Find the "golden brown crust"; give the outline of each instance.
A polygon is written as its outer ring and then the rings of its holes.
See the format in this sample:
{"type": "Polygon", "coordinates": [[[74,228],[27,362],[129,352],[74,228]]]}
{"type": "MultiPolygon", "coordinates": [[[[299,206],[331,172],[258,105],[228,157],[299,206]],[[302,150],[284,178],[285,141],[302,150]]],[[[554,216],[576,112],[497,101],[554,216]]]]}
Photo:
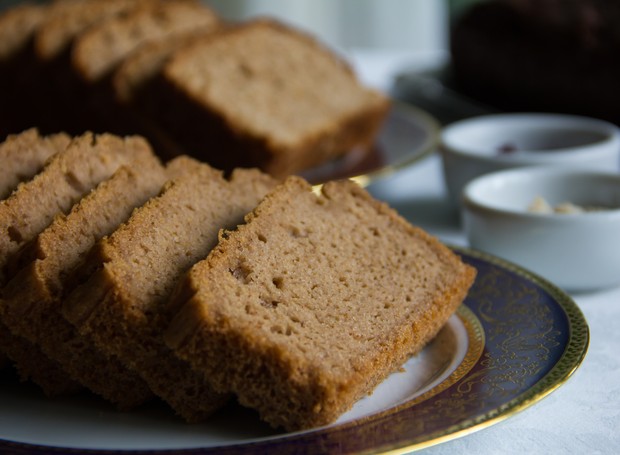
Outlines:
{"type": "MultiPolygon", "coordinates": [[[[0,137],[36,124],[44,132],[65,130],[75,134],[89,129],[120,134],[136,133],[148,136],[161,157],[167,159],[186,153],[227,172],[237,167],[258,167],[278,178],[297,173],[355,150],[369,150],[389,107],[389,100],[381,94],[360,85],[349,63],[308,33],[267,18],[232,25],[225,23],[212,11],[196,0],[60,0],[52,3],[44,18],[34,21],[34,13],[23,14],[34,22],[25,40],[34,44],[20,53],[23,63],[6,65],[10,71],[0,72],[0,83],[9,95],[0,108],[0,116],[6,117],[0,124],[0,137]],[[185,42],[189,33],[205,34],[218,29],[217,40],[201,40],[201,45],[210,46],[216,41],[225,42],[259,29],[268,30],[274,39],[250,52],[274,69],[268,74],[258,74],[253,80],[289,87],[300,81],[292,91],[280,90],[268,99],[244,99],[236,96],[249,86],[243,76],[223,102],[213,103],[191,91],[191,80],[202,78],[208,84],[204,70],[174,78],[161,65],[178,66],[196,46],[185,42]],[[248,110],[257,114],[245,122],[238,113],[248,110]],[[159,52],[147,52],[146,46],[159,40],[159,52]],[[271,119],[270,112],[287,111],[271,119]],[[36,83],[43,77],[47,84],[36,83]],[[274,124],[265,129],[265,121],[274,124]],[[34,103],[39,109],[28,109],[34,103]],[[231,112],[226,106],[237,106],[231,112]]],[[[222,66],[227,74],[235,79],[248,68],[247,62],[230,60],[221,65],[219,57],[212,66],[222,66]]],[[[255,37],[249,36],[249,41],[232,45],[238,50],[251,48],[255,37]]],[[[199,59],[185,64],[191,68],[200,63],[199,59]]],[[[254,94],[266,92],[259,87],[254,94]]],[[[212,92],[221,92],[220,85],[212,92]]]]}
{"type": "Polygon", "coordinates": [[[119,166],[133,161],[142,155],[151,153],[151,149],[144,139],[136,137],[123,139],[108,134],[98,135],[87,133],[73,140],[66,149],[54,155],[42,171],[31,180],[22,185],[7,199],[0,202],[0,282],[4,283],[7,278],[5,269],[10,259],[23,245],[31,240],[48,225],[56,214],[68,212],[77,201],[99,183],[109,177],[119,166]]]}
{"type": "Polygon", "coordinates": [[[103,354],[80,336],[59,312],[62,295],[70,289],[71,276],[95,241],[109,234],[130,216],[133,209],[158,193],[166,178],[163,168],[152,154],[129,167],[123,167],[74,206],[68,216],[59,216],[32,242],[23,248],[13,262],[18,273],[3,289],[0,310],[4,321],[13,332],[38,345],[44,353],[61,365],[68,374],[91,390],[112,402],[122,409],[130,409],[152,397],[152,392],[136,373],[128,371],[118,360],[103,354]]]}
{"type": "MultiPolygon", "coordinates": [[[[0,276],[3,285],[17,273],[11,266],[18,251],[33,239],[50,224],[55,217],[69,211],[71,207],[93,188],[114,173],[118,167],[152,155],[152,151],[144,139],[137,137],[119,138],[108,134],[98,135],[88,133],[75,139],[63,150],[53,155],[44,168],[32,179],[19,185],[9,198],[0,202],[0,264],[2,268],[0,276]]],[[[2,323],[3,339],[7,354],[16,362],[20,362],[18,355],[25,352],[24,364],[36,365],[36,361],[30,361],[31,357],[44,358],[44,354],[34,344],[29,350],[23,349],[11,352],[11,338],[18,348],[25,341],[19,336],[13,336],[11,330],[2,323]]],[[[43,371],[40,376],[44,377],[47,373],[43,371]]]]}
{"type": "Polygon", "coordinates": [[[218,231],[222,226],[233,227],[274,183],[271,178],[254,170],[238,170],[228,183],[219,171],[183,156],[173,161],[169,166],[169,171],[177,176],[166,184],[160,195],[135,211],[130,219],[110,236],[100,242],[92,253],[87,268],[95,270],[85,283],[76,289],[64,303],[63,315],[103,350],[120,358],[125,364],[139,372],[154,392],[170,404],[173,409],[188,421],[202,420],[228,400],[228,395],[215,393],[200,374],[192,371],[187,364],[174,356],[161,339],[161,334],[171,316],[167,301],[176,282],[191,265],[206,256],[216,241],[218,231]]]}
{"type": "Polygon", "coordinates": [[[281,177],[298,172],[350,151],[353,147],[368,148],[375,136],[389,108],[389,100],[379,93],[361,86],[345,61],[307,34],[272,20],[254,20],[210,35],[176,52],[163,70],[163,92],[180,111],[189,113],[183,118],[164,118],[163,122],[187,150],[195,150],[208,137],[229,151],[227,161],[220,156],[204,156],[218,167],[229,169],[236,163],[247,166],[257,166],[273,175],[281,177]],[[201,123],[200,131],[187,131],[183,125],[201,123]],[[220,71],[217,62],[225,69],[220,71]]]}
{"type": "Polygon", "coordinates": [[[434,337],[463,299],[474,278],[474,271],[435,238],[409,224],[388,207],[351,182],[331,182],[323,186],[322,195],[316,198],[302,179],[292,177],[265,198],[238,230],[225,233],[209,257],[192,268],[183,294],[188,300],[166,332],[166,342],[180,356],[205,373],[217,390],[234,392],[242,404],[258,409],[262,418],[273,425],[295,430],[326,424],[334,420],[434,337]]]}
{"type": "Polygon", "coordinates": [[[5,199],[17,186],[20,182],[30,179],[40,171],[51,156],[60,151],[64,150],[70,141],[69,136],[63,133],[50,136],[41,136],[35,127],[21,133],[8,136],[0,146],[0,160],[2,164],[0,168],[0,199],[5,199]]]}
{"type": "Polygon", "coordinates": [[[214,23],[210,26],[181,33],[172,39],[166,38],[153,41],[141,46],[124,59],[112,76],[112,83],[116,97],[122,104],[131,104],[136,101],[137,94],[146,88],[151,81],[157,77],[168,59],[177,51],[197,40],[201,37],[216,31],[220,24],[214,23]]]}

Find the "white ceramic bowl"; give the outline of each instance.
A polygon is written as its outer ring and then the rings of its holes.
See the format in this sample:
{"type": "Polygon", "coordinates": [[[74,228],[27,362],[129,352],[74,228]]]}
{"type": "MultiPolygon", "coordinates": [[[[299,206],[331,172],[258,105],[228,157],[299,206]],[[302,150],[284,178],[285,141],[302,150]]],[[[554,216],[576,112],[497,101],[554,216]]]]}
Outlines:
{"type": "Polygon", "coordinates": [[[502,257],[536,273],[568,291],[584,291],[610,287],[620,284],[620,174],[542,167],[502,171],[479,177],[468,184],[464,190],[462,212],[464,227],[471,247],[502,257]],[[529,211],[529,206],[538,197],[542,197],[552,206],[568,202],[581,206],[601,206],[604,210],[570,214],[542,214],[529,211]]]}
{"type": "Polygon", "coordinates": [[[474,178],[487,173],[505,169],[526,166],[549,165],[616,172],[620,165],[620,129],[611,123],[591,118],[558,114],[519,113],[486,115],[455,122],[442,130],[440,151],[442,155],[444,175],[449,195],[454,203],[458,205],[462,190],[467,183],[474,178]]]}

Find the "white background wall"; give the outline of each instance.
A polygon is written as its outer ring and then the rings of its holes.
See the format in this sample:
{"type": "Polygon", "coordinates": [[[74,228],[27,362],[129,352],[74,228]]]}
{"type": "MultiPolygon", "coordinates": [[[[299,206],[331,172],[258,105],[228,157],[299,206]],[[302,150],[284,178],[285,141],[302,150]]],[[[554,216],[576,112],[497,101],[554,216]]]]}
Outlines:
{"type": "Polygon", "coordinates": [[[388,48],[392,50],[414,51],[421,50],[427,51],[446,50],[447,43],[448,6],[444,0],[203,0],[228,19],[246,19],[255,15],[266,14],[278,17],[313,32],[334,47],[346,49],[358,48],[371,49],[388,48]]]}

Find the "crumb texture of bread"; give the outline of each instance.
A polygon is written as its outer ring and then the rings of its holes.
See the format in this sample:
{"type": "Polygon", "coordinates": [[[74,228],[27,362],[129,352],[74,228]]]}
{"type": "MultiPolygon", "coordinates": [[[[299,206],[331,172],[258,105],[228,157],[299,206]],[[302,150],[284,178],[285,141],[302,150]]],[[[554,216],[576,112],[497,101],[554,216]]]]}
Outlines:
{"type": "MultiPolygon", "coordinates": [[[[20,249],[33,239],[50,224],[57,215],[67,213],[75,203],[102,181],[111,176],[119,166],[129,163],[145,155],[153,155],[149,145],[143,138],[136,137],[120,138],[108,134],[98,135],[87,133],[82,136],[73,139],[65,149],[53,155],[41,171],[31,179],[20,184],[7,199],[0,201],[0,284],[5,285],[13,276],[16,271],[8,269],[13,259],[20,249]]],[[[18,336],[14,336],[2,321],[0,329],[3,333],[3,345],[11,344],[10,338],[18,345],[28,341],[18,336]]],[[[38,346],[33,345],[28,349],[23,349],[27,356],[44,357],[38,346]]],[[[5,351],[13,361],[19,361],[11,352],[10,347],[5,347],[5,351]]],[[[37,365],[35,360],[31,365],[37,365]]]]}
{"type": "Polygon", "coordinates": [[[251,133],[266,136],[277,145],[284,147],[296,146],[298,141],[307,134],[316,134],[332,126],[334,116],[341,118],[365,108],[368,101],[377,97],[374,92],[363,90],[343,63],[327,52],[317,52],[317,45],[272,25],[259,23],[230,33],[226,39],[205,40],[205,44],[198,44],[179,54],[167,68],[167,76],[174,80],[200,102],[218,109],[230,122],[251,133]],[[281,58],[264,55],[264,48],[281,58]]]}
{"type": "MultiPolygon", "coordinates": [[[[346,152],[355,146],[368,146],[390,104],[382,94],[362,86],[346,63],[309,36],[277,22],[269,20],[256,20],[234,27],[189,46],[176,53],[163,69],[163,79],[191,102],[205,111],[205,118],[214,117],[221,123],[217,128],[229,131],[229,142],[241,141],[250,153],[254,153],[252,165],[258,165],[273,175],[282,176],[346,152]]],[[[183,131],[184,136],[191,135],[191,131],[183,131]]]]}
{"type": "Polygon", "coordinates": [[[98,184],[112,175],[120,165],[129,163],[144,154],[151,154],[151,149],[144,139],[137,137],[123,139],[109,134],[97,135],[87,133],[75,139],[65,149],[52,157],[42,171],[31,180],[19,186],[7,199],[0,201],[0,282],[4,284],[7,279],[5,268],[11,257],[25,244],[30,241],[52,222],[54,216],[60,213],[67,213],[78,200],[98,184]]]}
{"type": "Polygon", "coordinates": [[[64,150],[70,141],[69,136],[63,133],[56,134],[48,137],[41,136],[34,127],[21,133],[8,136],[0,146],[0,160],[2,164],[0,168],[0,199],[6,199],[19,183],[30,179],[42,169],[49,158],[56,153],[64,150]]]}
{"type": "Polygon", "coordinates": [[[150,389],[135,372],[127,370],[117,359],[104,354],[82,338],[60,313],[60,303],[63,295],[69,291],[71,275],[98,239],[112,233],[120,224],[128,219],[134,208],[141,206],[149,199],[157,195],[167,178],[163,167],[152,154],[144,157],[129,167],[123,166],[75,205],[67,216],[59,215],[35,240],[24,247],[16,257],[13,268],[19,271],[3,290],[0,311],[4,321],[15,334],[26,338],[40,347],[44,353],[61,365],[68,374],[91,390],[112,402],[122,409],[129,409],[142,403],[152,396],[150,389]]]}
{"type": "Polygon", "coordinates": [[[93,82],[100,80],[119,64],[123,59],[139,46],[152,40],[170,37],[188,30],[211,26],[218,20],[216,15],[198,2],[190,0],[170,0],[162,2],[155,2],[136,9],[125,15],[120,15],[90,29],[76,40],[72,53],[73,64],[78,72],[86,81],[93,82]]]}
{"type": "Polygon", "coordinates": [[[203,419],[223,404],[228,397],[214,392],[201,375],[192,371],[189,366],[177,358],[163,343],[162,334],[171,317],[166,306],[167,300],[178,280],[195,263],[206,256],[217,241],[218,230],[224,227],[231,228],[243,221],[243,216],[251,210],[274,183],[271,178],[255,170],[238,170],[228,182],[219,171],[186,157],[175,159],[169,166],[169,171],[178,176],[167,183],[162,193],[134,212],[129,221],[97,245],[91,259],[92,267],[95,271],[87,281],[68,296],[63,305],[63,315],[86,336],[90,336],[101,349],[119,357],[125,364],[139,372],[155,393],[166,401],[179,414],[191,422],[203,419]]]}
{"type": "Polygon", "coordinates": [[[238,230],[224,233],[209,257],[192,268],[186,281],[190,298],[177,314],[165,335],[167,344],[181,357],[203,372],[217,390],[235,392],[241,404],[257,409],[261,417],[271,424],[291,431],[331,423],[433,338],[461,302],[476,273],[436,239],[408,223],[385,205],[378,202],[352,182],[332,182],[324,185],[318,198],[304,180],[292,177],[268,195],[238,230]]]}

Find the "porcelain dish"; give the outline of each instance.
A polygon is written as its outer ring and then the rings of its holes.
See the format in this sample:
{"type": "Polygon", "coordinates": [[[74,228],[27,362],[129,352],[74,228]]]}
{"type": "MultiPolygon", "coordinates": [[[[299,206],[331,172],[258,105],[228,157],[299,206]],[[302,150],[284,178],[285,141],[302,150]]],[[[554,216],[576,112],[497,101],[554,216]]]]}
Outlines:
{"type": "Polygon", "coordinates": [[[559,114],[533,113],[483,115],[452,123],[442,130],[440,151],[442,156],[444,176],[449,194],[454,203],[459,204],[462,190],[469,181],[483,174],[506,169],[528,166],[551,165],[561,167],[610,171],[618,171],[620,164],[620,131],[618,127],[610,123],[592,118],[559,114]]]}
{"type": "Polygon", "coordinates": [[[586,354],[589,342],[589,329],[583,314],[570,296],[541,278],[495,257],[463,248],[456,248],[456,252],[478,271],[477,279],[464,302],[437,338],[384,382],[369,396],[364,398],[334,424],[312,430],[293,433],[278,432],[259,422],[254,413],[235,406],[200,424],[187,425],[163,406],[153,406],[127,413],[116,411],[94,396],[78,396],[48,400],[32,386],[2,375],[0,382],[0,452],[13,454],[88,453],[95,455],[119,454],[221,454],[388,453],[406,453],[466,435],[499,422],[536,403],[566,382],[581,364],[586,354]]]}
{"type": "Polygon", "coordinates": [[[544,167],[529,167],[492,173],[473,180],[464,188],[462,213],[463,225],[471,247],[491,253],[516,263],[546,278],[568,291],[585,291],[611,287],[620,284],[620,174],[544,167]],[[586,208],[582,213],[539,213],[534,206],[538,205],[541,199],[550,207],[556,207],[568,203],[575,207],[586,208]]]}

